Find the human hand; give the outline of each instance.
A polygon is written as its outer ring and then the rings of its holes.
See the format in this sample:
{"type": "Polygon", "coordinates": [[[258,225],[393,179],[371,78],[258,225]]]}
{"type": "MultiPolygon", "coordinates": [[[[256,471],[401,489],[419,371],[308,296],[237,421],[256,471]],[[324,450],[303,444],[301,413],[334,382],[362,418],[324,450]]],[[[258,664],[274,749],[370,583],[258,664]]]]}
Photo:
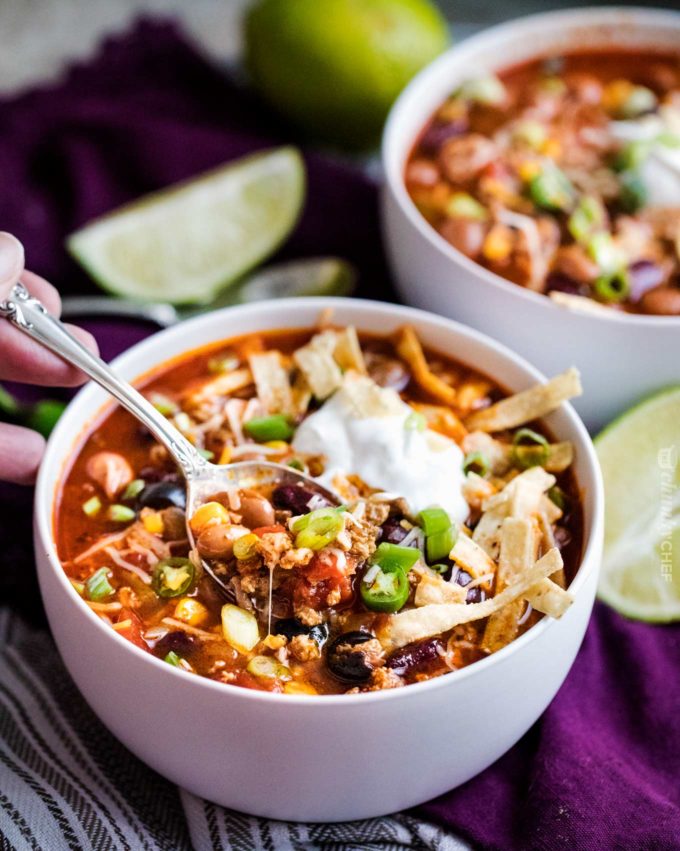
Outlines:
{"type": "MultiPolygon", "coordinates": [[[[49,386],[77,386],[86,380],[84,374],[31,340],[17,328],[0,318],[0,379],[49,386]]],[[[27,485],[34,480],[43,451],[45,441],[37,432],[21,427],[0,422],[0,479],[27,485]]],[[[22,244],[8,233],[0,232],[0,303],[5,301],[15,283],[20,279],[27,289],[42,302],[51,314],[59,316],[61,305],[59,294],[53,286],[39,276],[24,270],[24,254],[22,244]]],[[[69,326],[72,333],[93,352],[97,352],[97,344],[89,333],[81,329],[69,326]]]]}

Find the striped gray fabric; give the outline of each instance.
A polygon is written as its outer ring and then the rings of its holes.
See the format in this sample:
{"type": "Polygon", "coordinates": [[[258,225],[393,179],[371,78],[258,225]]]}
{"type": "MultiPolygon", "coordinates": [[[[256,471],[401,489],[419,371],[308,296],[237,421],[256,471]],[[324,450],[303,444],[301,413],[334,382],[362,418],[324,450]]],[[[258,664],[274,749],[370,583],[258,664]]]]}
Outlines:
{"type": "Polygon", "coordinates": [[[404,815],[336,825],[303,825],[258,819],[227,810],[174,787],[130,754],[99,722],[74,687],[47,632],[33,630],[6,608],[0,608],[0,851],[53,851],[91,849],[98,851],[182,851],[193,848],[197,851],[284,851],[377,849],[389,851],[406,848],[439,851],[467,851],[468,845],[435,826],[404,815]]]}

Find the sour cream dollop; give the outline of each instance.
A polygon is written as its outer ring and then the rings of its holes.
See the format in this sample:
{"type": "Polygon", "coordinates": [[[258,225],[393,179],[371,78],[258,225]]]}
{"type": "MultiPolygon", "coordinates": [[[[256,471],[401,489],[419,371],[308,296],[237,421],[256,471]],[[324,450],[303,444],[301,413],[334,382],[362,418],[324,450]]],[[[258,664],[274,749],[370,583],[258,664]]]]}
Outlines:
{"type": "Polygon", "coordinates": [[[444,508],[453,520],[464,522],[470,511],[461,489],[465,477],[462,470],[463,453],[454,441],[429,429],[414,428],[414,409],[402,401],[395,391],[380,387],[364,376],[348,375],[340,389],[315,412],[307,417],[298,428],[292,446],[301,453],[324,455],[326,460],[325,472],[318,480],[332,489],[335,476],[356,474],[370,486],[405,497],[414,513],[435,504],[444,508]]]}

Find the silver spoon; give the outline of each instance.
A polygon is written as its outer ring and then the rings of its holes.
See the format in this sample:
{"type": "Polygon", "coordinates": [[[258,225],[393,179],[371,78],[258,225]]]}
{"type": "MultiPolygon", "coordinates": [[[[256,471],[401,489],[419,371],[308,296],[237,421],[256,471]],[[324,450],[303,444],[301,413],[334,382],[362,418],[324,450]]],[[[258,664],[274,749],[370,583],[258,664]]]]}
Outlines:
{"type": "MultiPolygon", "coordinates": [[[[116,399],[129,412],[148,428],[171,455],[184,475],[187,490],[186,515],[190,518],[196,509],[209,498],[230,488],[250,488],[273,483],[302,485],[321,495],[333,505],[340,504],[337,496],[310,477],[284,465],[265,461],[247,461],[224,465],[215,465],[206,460],[188,440],[143,396],[128,383],[115,374],[104,361],[87,350],[67,329],[64,324],[49,314],[44,306],[20,282],[15,285],[6,301],[0,304],[0,314],[33,339],[85,373],[116,399]]],[[[203,567],[227,596],[233,597],[233,590],[213,570],[207,561],[202,560],[203,567]]],[[[188,539],[195,549],[195,540],[187,523],[188,539]]]]}

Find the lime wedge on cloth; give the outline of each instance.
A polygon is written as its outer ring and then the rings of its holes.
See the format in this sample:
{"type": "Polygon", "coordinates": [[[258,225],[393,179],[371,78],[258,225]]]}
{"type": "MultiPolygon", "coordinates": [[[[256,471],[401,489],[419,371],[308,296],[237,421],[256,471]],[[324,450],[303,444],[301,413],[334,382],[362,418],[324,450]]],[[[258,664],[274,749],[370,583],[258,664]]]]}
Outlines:
{"type": "Polygon", "coordinates": [[[273,252],[289,234],[297,221],[304,198],[305,174],[303,160],[296,148],[284,147],[244,158],[185,182],[146,196],[98,219],[68,237],[68,249],[102,287],[119,295],[141,300],[180,303],[206,302],[273,252]]]}
{"type": "Polygon", "coordinates": [[[661,392],[645,400],[613,422],[594,440],[605,483],[605,549],[598,593],[601,599],[626,616],[650,622],[666,622],[680,619],[680,386],[661,392]]]}

